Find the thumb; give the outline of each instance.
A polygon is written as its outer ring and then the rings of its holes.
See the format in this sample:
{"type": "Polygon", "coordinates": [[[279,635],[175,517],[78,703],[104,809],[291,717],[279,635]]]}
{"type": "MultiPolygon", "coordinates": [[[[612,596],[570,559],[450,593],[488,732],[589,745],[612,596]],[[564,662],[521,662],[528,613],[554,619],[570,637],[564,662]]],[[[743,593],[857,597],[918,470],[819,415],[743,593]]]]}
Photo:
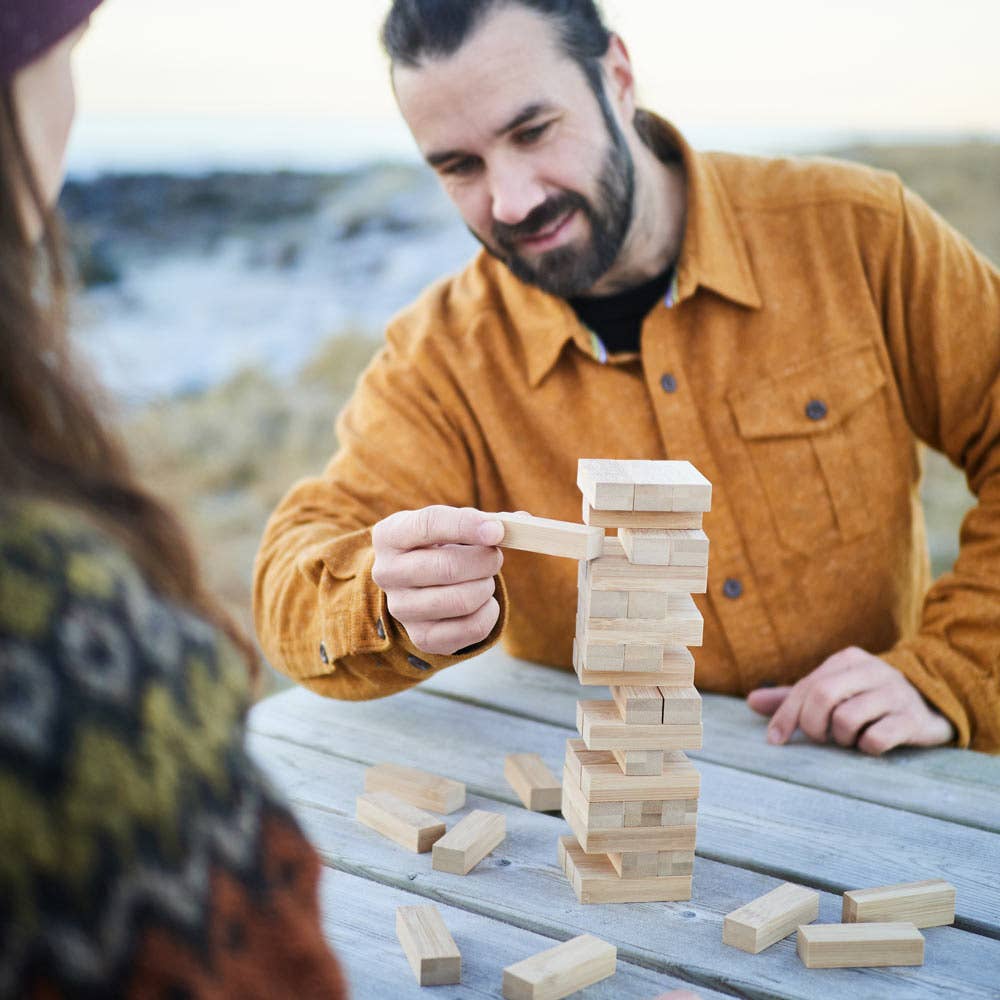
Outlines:
{"type": "Polygon", "coordinates": [[[770,716],[777,710],[784,701],[791,689],[790,685],[775,687],[760,688],[751,692],[747,697],[748,706],[761,715],[770,716]]]}

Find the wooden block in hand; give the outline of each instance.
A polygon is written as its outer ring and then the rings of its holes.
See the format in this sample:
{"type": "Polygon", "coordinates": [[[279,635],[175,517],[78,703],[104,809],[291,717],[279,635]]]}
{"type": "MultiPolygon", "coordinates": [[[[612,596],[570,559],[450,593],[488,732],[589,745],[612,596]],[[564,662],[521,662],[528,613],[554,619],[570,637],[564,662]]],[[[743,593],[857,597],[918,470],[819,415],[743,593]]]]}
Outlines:
{"type": "Polygon", "coordinates": [[[434,870],[464,876],[506,839],[505,816],[476,809],[465,817],[432,846],[432,866],[434,870]]]}
{"type": "Polygon", "coordinates": [[[499,547],[527,551],[585,561],[601,555],[603,548],[604,530],[598,527],[537,517],[527,514],[498,513],[489,515],[492,519],[500,521],[504,527],[504,536],[499,547]]]}
{"type": "Polygon", "coordinates": [[[658,687],[648,686],[612,686],[610,692],[623,720],[629,724],[647,724],[652,725],[661,724],[663,720],[663,697],[658,687]]]}
{"type": "Polygon", "coordinates": [[[505,759],[504,774],[506,779],[527,809],[534,811],[556,811],[561,808],[562,788],[560,781],[554,776],[538,754],[530,753],[508,754],[505,759]]]}
{"type": "Polygon", "coordinates": [[[920,928],[954,924],[955,917],[956,891],[954,885],[938,879],[844,892],[842,919],[844,923],[863,922],[909,922],[920,928]]]}
{"type": "Polygon", "coordinates": [[[800,925],[808,924],[817,919],[819,912],[819,893],[791,883],[785,883],[774,890],[731,912],[724,919],[722,939],[725,944],[753,954],[757,954],[796,931],[800,925]]]}
{"type": "Polygon", "coordinates": [[[446,825],[440,819],[386,792],[376,792],[363,794],[356,800],[356,818],[363,824],[405,848],[416,853],[423,853],[431,850],[434,843],[446,833],[446,825]]]}
{"type": "Polygon", "coordinates": [[[807,968],[843,968],[866,967],[917,966],[924,964],[924,938],[911,922],[810,924],[798,928],[797,952],[807,968]]]}
{"type": "Polygon", "coordinates": [[[703,514],[698,512],[624,511],[596,510],[584,497],[582,508],[582,522],[589,525],[615,529],[625,527],[648,529],[694,530],[702,529],[703,514]]]}
{"type": "Polygon", "coordinates": [[[463,783],[402,765],[384,763],[365,769],[365,792],[385,791],[422,809],[441,814],[449,814],[463,807],[465,803],[466,789],[463,783]]]}
{"type": "Polygon", "coordinates": [[[616,947],[586,933],[508,967],[503,971],[502,996],[508,1000],[558,1000],[614,975],[616,970],[616,947]]]}
{"type": "Polygon", "coordinates": [[[457,984],[461,983],[461,955],[436,906],[432,905],[398,906],[396,912],[396,934],[420,987],[457,984]]]}

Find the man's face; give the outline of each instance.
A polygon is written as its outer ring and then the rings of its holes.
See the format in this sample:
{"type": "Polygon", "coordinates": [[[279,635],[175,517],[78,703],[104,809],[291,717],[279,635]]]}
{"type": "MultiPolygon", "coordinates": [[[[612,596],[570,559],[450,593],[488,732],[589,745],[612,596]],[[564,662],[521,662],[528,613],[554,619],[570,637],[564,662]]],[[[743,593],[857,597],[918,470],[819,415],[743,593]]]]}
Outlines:
{"type": "Polygon", "coordinates": [[[520,278],[563,298],[586,293],[616,262],[633,219],[634,171],[631,154],[609,106],[605,112],[580,66],[564,54],[548,20],[514,3],[490,15],[453,56],[415,68],[396,67],[394,81],[401,109],[425,158],[435,169],[473,234],[520,278]]]}

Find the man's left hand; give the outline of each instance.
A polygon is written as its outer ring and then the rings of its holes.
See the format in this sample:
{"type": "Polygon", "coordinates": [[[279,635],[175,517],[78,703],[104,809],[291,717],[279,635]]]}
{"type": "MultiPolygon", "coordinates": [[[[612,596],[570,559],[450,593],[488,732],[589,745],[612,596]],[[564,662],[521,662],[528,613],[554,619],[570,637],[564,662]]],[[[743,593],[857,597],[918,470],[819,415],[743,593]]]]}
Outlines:
{"type": "Polygon", "coordinates": [[[947,743],[956,737],[952,724],[928,704],[903,674],[884,661],[858,648],[851,647],[834,654],[815,670],[793,686],[756,689],[748,695],[748,705],[760,714],[772,716],[768,729],[768,742],[784,745],[798,728],[816,742],[833,742],[846,747],[855,746],[867,754],[880,755],[897,746],[910,745],[929,747],[947,743]]]}

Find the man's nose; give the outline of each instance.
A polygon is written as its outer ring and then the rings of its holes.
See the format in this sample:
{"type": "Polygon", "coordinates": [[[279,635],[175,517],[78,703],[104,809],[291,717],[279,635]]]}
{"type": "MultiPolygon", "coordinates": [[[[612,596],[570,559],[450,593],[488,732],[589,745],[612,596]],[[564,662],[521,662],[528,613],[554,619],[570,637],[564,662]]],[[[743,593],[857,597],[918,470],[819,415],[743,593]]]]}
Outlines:
{"type": "Polygon", "coordinates": [[[511,226],[521,223],[531,212],[545,201],[546,197],[544,189],[535,176],[534,172],[523,165],[503,164],[493,168],[491,179],[492,214],[495,221],[511,226]]]}

